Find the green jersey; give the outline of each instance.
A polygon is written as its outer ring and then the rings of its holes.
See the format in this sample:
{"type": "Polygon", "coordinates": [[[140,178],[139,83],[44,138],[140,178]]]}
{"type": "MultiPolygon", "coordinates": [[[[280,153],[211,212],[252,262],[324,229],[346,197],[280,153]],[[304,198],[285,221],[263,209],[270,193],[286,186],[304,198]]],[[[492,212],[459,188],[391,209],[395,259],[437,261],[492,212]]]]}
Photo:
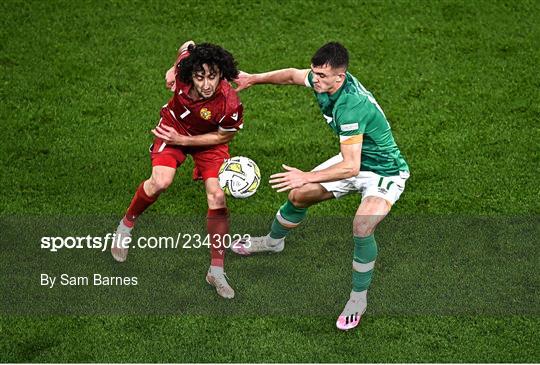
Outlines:
{"type": "MultiPolygon", "coordinates": [[[[390,126],[382,110],[371,93],[363,87],[356,78],[347,72],[345,81],[338,91],[331,95],[327,93],[315,93],[320,108],[327,123],[335,134],[339,136],[341,143],[354,143],[362,141],[361,160],[360,171],[371,171],[382,176],[393,176],[398,175],[400,171],[409,171],[408,166],[394,140],[390,126]]],[[[310,70],[306,78],[306,86],[313,87],[313,75],[310,70]]]]}

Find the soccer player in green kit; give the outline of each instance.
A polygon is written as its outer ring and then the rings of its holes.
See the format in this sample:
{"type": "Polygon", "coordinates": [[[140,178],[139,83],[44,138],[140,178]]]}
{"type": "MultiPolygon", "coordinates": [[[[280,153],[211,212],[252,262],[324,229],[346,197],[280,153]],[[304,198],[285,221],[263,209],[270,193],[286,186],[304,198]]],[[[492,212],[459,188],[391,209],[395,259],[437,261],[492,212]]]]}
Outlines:
{"type": "Polygon", "coordinates": [[[326,123],[340,139],[340,153],[308,172],[284,165],[284,171],[270,176],[270,183],[278,192],[289,191],[288,201],[280,207],[272,224],[270,233],[263,237],[252,237],[249,242],[237,241],[232,248],[235,253],[245,255],[261,252],[281,252],[284,248],[284,240],[291,229],[299,225],[306,215],[308,207],[319,202],[340,197],[352,192],[363,194],[353,222],[353,237],[354,251],[353,258],[352,289],[349,299],[335,325],[342,330],[348,330],[357,326],[367,306],[367,290],[371,283],[377,251],[374,231],[378,223],[383,220],[403,192],[409,173],[409,168],[395,142],[388,122],[382,110],[371,93],[364,88],[356,78],[347,72],[349,58],[347,49],[337,42],[331,42],[320,48],[311,59],[311,69],[302,70],[291,68],[257,74],[240,73],[236,81],[238,91],[256,84],[280,84],[303,85],[312,88],[326,123]]]}

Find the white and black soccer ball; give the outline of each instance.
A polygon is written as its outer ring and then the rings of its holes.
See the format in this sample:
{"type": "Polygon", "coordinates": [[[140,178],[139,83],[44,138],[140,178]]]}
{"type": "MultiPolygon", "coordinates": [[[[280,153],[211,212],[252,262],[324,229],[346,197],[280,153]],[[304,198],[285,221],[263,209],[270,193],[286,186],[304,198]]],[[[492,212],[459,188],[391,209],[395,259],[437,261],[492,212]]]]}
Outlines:
{"type": "Polygon", "coordinates": [[[260,183],[261,176],[260,171],[256,163],[252,160],[246,157],[238,156],[225,160],[219,171],[219,183],[221,187],[226,194],[235,198],[246,198],[252,196],[256,191],[260,183]]]}

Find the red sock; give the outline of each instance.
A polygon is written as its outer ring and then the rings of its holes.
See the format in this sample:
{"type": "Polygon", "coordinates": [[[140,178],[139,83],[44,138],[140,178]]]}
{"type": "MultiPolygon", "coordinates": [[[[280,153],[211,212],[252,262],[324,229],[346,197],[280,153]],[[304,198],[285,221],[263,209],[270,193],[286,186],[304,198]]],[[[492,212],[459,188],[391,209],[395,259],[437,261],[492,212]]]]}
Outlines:
{"type": "Polygon", "coordinates": [[[210,236],[211,262],[211,266],[216,266],[223,267],[224,263],[225,249],[223,245],[224,236],[229,233],[229,225],[228,212],[227,208],[220,208],[218,209],[208,209],[207,222],[207,231],[210,236]]]}
{"type": "Polygon", "coordinates": [[[139,186],[124,217],[123,221],[125,225],[129,227],[133,227],[138,216],[139,216],[152,204],[157,200],[157,195],[153,197],[149,197],[144,190],[144,180],[139,186]]]}

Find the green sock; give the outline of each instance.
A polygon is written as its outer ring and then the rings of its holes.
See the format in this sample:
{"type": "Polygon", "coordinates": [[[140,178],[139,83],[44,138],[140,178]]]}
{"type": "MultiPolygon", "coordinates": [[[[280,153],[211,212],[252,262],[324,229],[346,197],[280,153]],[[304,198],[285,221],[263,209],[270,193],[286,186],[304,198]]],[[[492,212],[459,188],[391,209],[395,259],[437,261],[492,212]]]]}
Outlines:
{"type": "Polygon", "coordinates": [[[353,270],[352,280],[353,290],[355,292],[360,292],[368,289],[372,280],[374,266],[377,255],[377,245],[373,234],[367,237],[353,237],[354,245],[353,270]]]}
{"type": "Polygon", "coordinates": [[[289,230],[297,226],[305,217],[307,213],[307,208],[297,208],[289,200],[281,206],[273,221],[271,228],[270,237],[274,239],[279,239],[284,238],[288,234],[289,230]]]}

